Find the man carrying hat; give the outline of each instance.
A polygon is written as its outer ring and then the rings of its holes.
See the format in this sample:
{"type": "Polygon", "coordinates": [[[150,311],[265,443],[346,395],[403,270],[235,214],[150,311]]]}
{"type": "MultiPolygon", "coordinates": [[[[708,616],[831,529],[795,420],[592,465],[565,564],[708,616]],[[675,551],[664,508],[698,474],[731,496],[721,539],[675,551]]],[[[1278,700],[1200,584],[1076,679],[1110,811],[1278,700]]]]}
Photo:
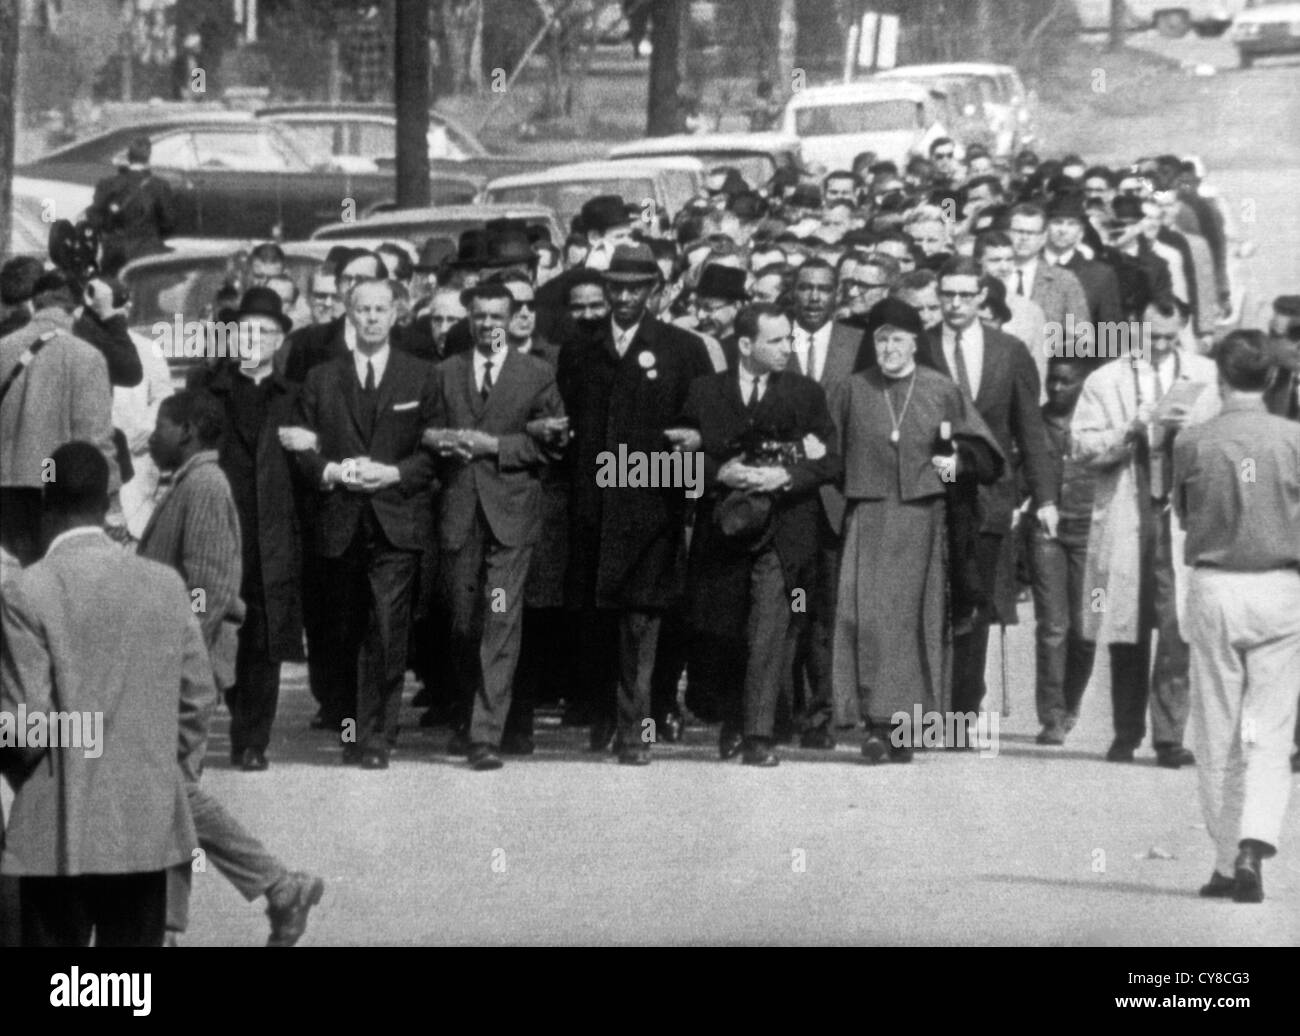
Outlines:
{"type": "MultiPolygon", "coordinates": [[[[567,595],[571,605],[592,611],[592,621],[608,630],[608,635],[593,634],[592,642],[618,644],[604,661],[603,680],[617,676],[618,727],[622,742],[620,762],[632,765],[648,764],[654,733],[651,712],[651,679],[663,612],[679,603],[683,590],[682,568],[683,534],[687,508],[686,487],[654,488],[633,483],[601,487],[596,474],[610,455],[644,453],[650,458],[690,441],[691,432],[670,429],[685,403],[690,381],[713,370],[705,347],[695,336],[651,317],[646,306],[662,274],[647,244],[616,247],[604,277],[612,315],[597,335],[570,338],[561,353],[558,378],[567,413],[571,416],[573,477],[570,517],[571,548],[567,595]]],[[[593,729],[592,746],[604,748],[608,723],[593,729]]]]}
{"type": "Polygon", "coordinates": [[[301,536],[294,478],[287,446],[294,444],[290,430],[278,431],[291,423],[301,387],[274,370],[273,360],[289,324],[278,297],[269,288],[252,288],[245,293],[236,316],[241,356],[193,370],[187,387],[206,390],[218,401],[223,429],[216,461],[229,482],[239,519],[242,553],[241,597],[247,609],[238,636],[234,684],[225,692],[231,715],[231,763],[247,772],[267,769],[266,754],[278,699],[281,661],[302,661],[301,536]]]}

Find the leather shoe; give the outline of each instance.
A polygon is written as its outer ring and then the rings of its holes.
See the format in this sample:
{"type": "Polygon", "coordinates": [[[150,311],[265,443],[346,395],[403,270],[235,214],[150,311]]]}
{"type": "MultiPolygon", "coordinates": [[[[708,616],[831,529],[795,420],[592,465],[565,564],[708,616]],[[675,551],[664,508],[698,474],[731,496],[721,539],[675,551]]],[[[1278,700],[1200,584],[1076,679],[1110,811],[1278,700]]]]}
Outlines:
{"type": "Polygon", "coordinates": [[[874,734],[869,734],[861,746],[861,752],[866,762],[873,765],[882,762],[888,754],[888,747],[883,740],[874,734]]]}
{"type": "Polygon", "coordinates": [[[304,934],[310,909],[321,901],[325,882],[320,877],[300,872],[291,872],[267,893],[268,907],[266,912],[271,924],[271,932],[266,946],[293,946],[304,934]]]}
{"type": "Polygon", "coordinates": [[[804,731],[799,740],[800,747],[805,749],[834,750],[836,741],[827,729],[813,729],[804,731]]]}
{"type": "Polygon", "coordinates": [[[890,745],[888,751],[889,761],[892,763],[912,763],[914,756],[914,751],[912,747],[890,745]]]}
{"type": "Polygon", "coordinates": [[[1195,757],[1191,751],[1180,745],[1158,746],[1156,750],[1157,758],[1157,765],[1164,768],[1177,769],[1183,766],[1190,766],[1195,765],[1195,757]]]}
{"type": "Polygon", "coordinates": [[[1292,773],[1300,773],[1300,750],[1291,756],[1291,769],[1292,773]]]}
{"type": "Polygon", "coordinates": [[[592,723],[589,739],[589,750],[593,752],[604,752],[614,750],[614,744],[618,732],[615,724],[608,720],[598,720],[592,723]]]}
{"type": "Polygon", "coordinates": [[[1239,844],[1240,852],[1234,863],[1234,880],[1233,901],[1239,903],[1262,903],[1264,898],[1262,882],[1262,860],[1267,855],[1271,855],[1266,844],[1252,839],[1245,839],[1239,844]]]}
{"type": "Polygon", "coordinates": [[[256,748],[245,748],[241,754],[239,764],[241,770],[247,772],[255,772],[268,770],[269,765],[264,751],[256,748]]]}
{"type": "Polygon", "coordinates": [[[617,757],[617,761],[621,765],[643,766],[651,764],[651,754],[648,748],[637,748],[633,747],[620,750],[617,757]]]}
{"type": "Polygon", "coordinates": [[[331,717],[326,716],[323,712],[318,711],[309,724],[310,729],[317,730],[333,730],[337,731],[341,725],[341,720],[336,720],[331,717]]]}
{"type": "Polygon", "coordinates": [[[746,742],[741,760],[743,765],[771,768],[779,765],[780,760],[766,740],[759,738],[754,738],[746,742]]]}
{"type": "Polygon", "coordinates": [[[724,761],[731,759],[741,752],[744,746],[744,737],[741,732],[724,728],[719,737],[719,758],[724,761]]]}
{"type": "Polygon", "coordinates": [[[1228,898],[1234,895],[1236,884],[1235,879],[1222,875],[1216,870],[1212,872],[1210,881],[1199,889],[1199,896],[1206,898],[1228,898]]]}
{"type": "Polygon", "coordinates": [[[657,725],[657,731],[658,739],[666,743],[678,743],[682,741],[684,735],[685,725],[684,718],[678,713],[672,712],[665,715],[657,725]]]}
{"type": "Polygon", "coordinates": [[[535,754],[535,749],[534,739],[529,735],[521,734],[508,734],[503,737],[500,748],[501,754],[524,756],[535,754]]]}
{"type": "Polygon", "coordinates": [[[1037,736],[1036,741],[1037,745],[1054,746],[1062,746],[1065,742],[1065,736],[1063,728],[1058,726],[1051,725],[1044,726],[1037,736]]]}
{"type": "Polygon", "coordinates": [[[367,749],[361,753],[360,764],[363,769],[374,770],[386,770],[389,765],[389,757],[387,752],[381,749],[367,749]]]}
{"type": "Polygon", "coordinates": [[[1107,761],[1113,762],[1130,763],[1134,761],[1135,746],[1130,743],[1116,740],[1110,746],[1105,757],[1107,761]]]}
{"type": "Polygon", "coordinates": [[[496,770],[502,768],[503,762],[492,746],[485,744],[474,744],[468,752],[468,763],[473,770],[480,771],[496,770]]]}
{"type": "Polygon", "coordinates": [[[354,743],[343,744],[342,755],[342,763],[345,765],[359,765],[361,761],[362,755],[361,747],[354,743]]]}
{"type": "Polygon", "coordinates": [[[469,754],[471,748],[468,737],[465,731],[461,729],[454,730],[449,739],[445,750],[447,755],[458,756],[464,756],[469,754]]]}

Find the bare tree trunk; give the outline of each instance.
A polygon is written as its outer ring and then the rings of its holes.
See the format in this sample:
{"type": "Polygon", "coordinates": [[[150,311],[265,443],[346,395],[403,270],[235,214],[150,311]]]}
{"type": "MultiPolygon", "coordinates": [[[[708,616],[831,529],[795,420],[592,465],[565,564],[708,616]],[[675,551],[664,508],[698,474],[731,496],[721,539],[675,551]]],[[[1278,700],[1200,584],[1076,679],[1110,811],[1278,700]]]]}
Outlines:
{"type": "Polygon", "coordinates": [[[11,246],[12,183],[15,152],[17,89],[17,66],[19,39],[20,7],[19,0],[0,0],[0,255],[7,255],[11,246]]]}
{"type": "Polygon", "coordinates": [[[647,136],[669,136],[680,131],[680,114],[678,97],[681,73],[679,60],[682,20],[685,4],[680,0],[654,0],[650,36],[652,47],[650,62],[647,119],[647,136]]]}
{"type": "Polygon", "coordinates": [[[787,95],[791,89],[792,81],[797,58],[797,21],[795,0],[777,0],[776,21],[775,27],[777,44],[776,65],[778,80],[776,85],[780,95],[787,95]]]}
{"type": "Polygon", "coordinates": [[[975,44],[976,52],[983,58],[988,59],[994,55],[994,15],[993,10],[994,0],[976,0],[975,19],[976,39],[975,44]]]}
{"type": "Polygon", "coordinates": [[[430,197],[428,139],[430,98],[429,93],[429,9],[426,0],[396,0],[394,86],[397,124],[396,143],[396,198],[399,208],[427,207],[430,197]]]}
{"type": "Polygon", "coordinates": [[[475,93],[481,93],[483,89],[483,0],[472,0],[474,20],[469,53],[469,81],[475,93]]]}
{"type": "Polygon", "coordinates": [[[1123,0],[1110,0],[1110,12],[1107,49],[1113,52],[1121,50],[1124,44],[1124,7],[1123,0]]]}

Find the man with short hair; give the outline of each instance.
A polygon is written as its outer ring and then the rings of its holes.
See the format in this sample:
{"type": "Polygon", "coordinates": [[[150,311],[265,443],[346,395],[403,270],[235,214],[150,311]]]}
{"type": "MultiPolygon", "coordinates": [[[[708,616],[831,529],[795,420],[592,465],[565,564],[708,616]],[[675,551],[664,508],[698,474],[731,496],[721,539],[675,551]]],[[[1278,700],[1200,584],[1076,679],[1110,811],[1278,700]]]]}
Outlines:
{"type": "Polygon", "coordinates": [[[1115,734],[1106,759],[1130,763],[1146,732],[1148,701],[1157,765],[1175,769],[1196,760],[1182,745],[1188,710],[1188,647],[1181,634],[1176,607],[1177,581],[1182,578],[1181,531],[1171,523],[1168,505],[1175,436],[1218,413],[1214,363],[1178,347],[1189,313],[1183,304],[1172,298],[1153,302],[1142,315],[1149,339],[1135,357],[1111,360],[1087,377],[1071,425],[1072,457],[1098,472],[1084,586],[1100,603],[1085,610],[1085,638],[1109,645],[1115,734]],[[1153,632],[1160,634],[1153,650],[1153,632]]]}
{"type": "Polygon", "coordinates": [[[52,540],[45,557],[7,580],[0,604],[5,650],[0,662],[0,708],[10,715],[25,707],[29,715],[55,710],[103,718],[96,748],[0,747],[0,767],[17,788],[14,809],[7,822],[0,872],[19,878],[23,946],[89,946],[143,946],[162,946],[167,912],[167,868],[189,865],[197,840],[182,776],[201,769],[210,712],[215,701],[212,671],[186,587],[172,570],[119,549],[103,532],[111,467],[96,446],[75,440],[50,451],[57,476],[44,486],[43,512],[52,540]]]}
{"type": "MultiPolygon", "coordinates": [[[[345,312],[333,320],[296,329],[287,336],[282,347],[286,356],[283,374],[291,380],[303,384],[311,368],[349,354],[355,347],[356,331],[345,312]]],[[[388,271],[383,261],[375,252],[359,251],[348,259],[337,276],[337,288],[346,304],[352,289],[363,281],[388,278],[388,271]]]]}
{"type": "MultiPolygon", "coordinates": [[[[900,300],[916,310],[926,331],[933,331],[940,327],[943,317],[938,295],[938,276],[931,270],[915,270],[910,273],[901,275],[890,288],[888,296],[900,300]]],[[[870,344],[874,354],[874,345],[864,342],[864,351],[870,344]]]]}
{"type": "Polygon", "coordinates": [[[843,201],[851,206],[856,206],[858,182],[853,173],[845,170],[836,170],[827,174],[823,180],[823,201],[826,206],[843,201]]]}
{"type": "Polygon", "coordinates": [[[0,339],[25,325],[30,320],[32,313],[31,303],[36,284],[44,274],[44,265],[41,260],[33,256],[16,256],[6,261],[0,269],[0,339]]]}
{"type": "Polygon", "coordinates": [[[1011,210],[1008,234],[1014,255],[1014,267],[1007,283],[1008,295],[1031,299],[1041,308],[1047,321],[1062,329],[1066,327],[1067,315],[1072,315],[1075,327],[1091,321],[1091,313],[1082,284],[1071,271],[1050,264],[1042,255],[1047,242],[1047,215],[1042,207],[1032,203],[1021,203],[1011,210]]]}
{"type": "Polygon", "coordinates": [[[1222,406],[1218,415],[1181,433],[1174,449],[1173,506],[1186,530],[1186,561],[1191,567],[1187,605],[1192,710],[1200,760],[1198,783],[1203,817],[1216,849],[1215,869],[1200,895],[1254,904],[1263,901],[1262,861],[1277,852],[1292,781],[1286,766],[1300,693],[1300,436],[1294,423],[1268,413],[1263,398],[1274,365],[1265,336],[1252,330],[1228,334],[1215,353],[1222,406]],[[1254,477],[1247,482],[1241,474],[1248,464],[1254,477]]]}
{"type": "Polygon", "coordinates": [[[836,312],[836,320],[865,329],[866,317],[872,307],[887,295],[900,276],[897,262],[885,255],[866,256],[857,252],[850,252],[841,260],[837,277],[840,293],[840,304],[836,312]]]}
{"type": "Polygon", "coordinates": [[[165,250],[164,240],[173,233],[177,221],[172,188],[165,179],[155,175],[150,168],[151,142],[147,136],[137,136],[128,145],[126,167],[96,183],[92,204],[87,211],[87,222],[100,232],[102,252],[101,270],[112,277],[131,259],[165,250]]]}
{"type": "Polygon", "coordinates": [[[286,257],[282,248],[274,242],[264,242],[254,247],[249,254],[249,287],[267,287],[272,278],[284,276],[286,271],[286,257]]]}
{"type": "Polygon", "coordinates": [[[341,315],[341,302],[334,272],[330,267],[323,265],[314,270],[309,280],[308,298],[312,325],[320,325],[331,322],[341,315]]]}
{"type": "Polygon", "coordinates": [[[1117,276],[1106,263],[1085,255],[1084,230],[1088,222],[1081,198],[1071,193],[1054,197],[1047,207],[1048,239],[1042,254],[1044,261],[1073,272],[1083,287],[1090,317],[1094,324],[1116,322],[1123,320],[1117,276]]]}
{"type": "Polygon", "coordinates": [[[1016,252],[1009,234],[1001,231],[988,231],[977,236],[974,255],[984,275],[998,278],[1006,287],[1005,301],[1012,318],[1004,324],[1003,331],[1024,342],[1033,359],[1040,378],[1045,386],[1049,359],[1049,344],[1063,342],[1063,329],[1059,336],[1050,336],[1045,312],[1032,298],[1018,294],[1014,290],[1016,279],[1016,252]]]}
{"type": "MultiPolygon", "coordinates": [[[[724,654],[724,726],[742,732],[744,764],[770,768],[780,762],[773,751],[776,711],[784,674],[791,617],[790,595],[815,577],[821,504],[816,490],[839,477],[840,463],[824,390],[814,381],[787,368],[791,353],[791,323],[777,306],[758,304],[743,308],[736,320],[738,367],[693,382],[683,411],[682,426],[696,429],[704,455],[705,489],[691,547],[691,620],[693,628],[707,632],[724,654]],[[729,536],[714,519],[733,493],[758,493],[771,502],[771,514],[765,526],[740,539],[729,536]],[[767,428],[800,444],[800,458],[783,464],[750,457],[736,445],[746,434],[767,428]]],[[[719,746],[724,760],[732,746],[726,740],[719,746]]]]}

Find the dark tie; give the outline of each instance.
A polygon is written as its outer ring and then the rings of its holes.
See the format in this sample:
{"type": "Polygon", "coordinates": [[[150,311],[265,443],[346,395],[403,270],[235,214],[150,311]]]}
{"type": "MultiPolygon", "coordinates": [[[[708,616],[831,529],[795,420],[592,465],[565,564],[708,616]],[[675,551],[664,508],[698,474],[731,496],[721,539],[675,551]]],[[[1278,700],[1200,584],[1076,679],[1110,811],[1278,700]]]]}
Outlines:
{"type": "Polygon", "coordinates": [[[493,386],[492,377],[493,366],[490,360],[485,362],[482,386],[481,391],[481,399],[486,402],[491,392],[493,386]]]}
{"type": "Polygon", "coordinates": [[[755,410],[759,402],[759,378],[754,378],[751,383],[751,390],[747,404],[747,409],[751,412],[755,410]]]}
{"type": "Polygon", "coordinates": [[[367,359],[366,364],[366,374],[360,399],[360,414],[363,426],[368,436],[372,432],[377,410],[377,397],[374,368],[371,360],[367,359]]]}
{"type": "Polygon", "coordinates": [[[1024,280],[1023,271],[1018,269],[1016,272],[1017,274],[1017,294],[1022,297],[1025,295],[1024,286],[1024,280]]]}
{"type": "Polygon", "coordinates": [[[954,341],[954,363],[955,369],[954,374],[959,388],[966,400],[973,402],[973,397],[965,358],[962,346],[962,330],[956,330],[954,341]]]}

